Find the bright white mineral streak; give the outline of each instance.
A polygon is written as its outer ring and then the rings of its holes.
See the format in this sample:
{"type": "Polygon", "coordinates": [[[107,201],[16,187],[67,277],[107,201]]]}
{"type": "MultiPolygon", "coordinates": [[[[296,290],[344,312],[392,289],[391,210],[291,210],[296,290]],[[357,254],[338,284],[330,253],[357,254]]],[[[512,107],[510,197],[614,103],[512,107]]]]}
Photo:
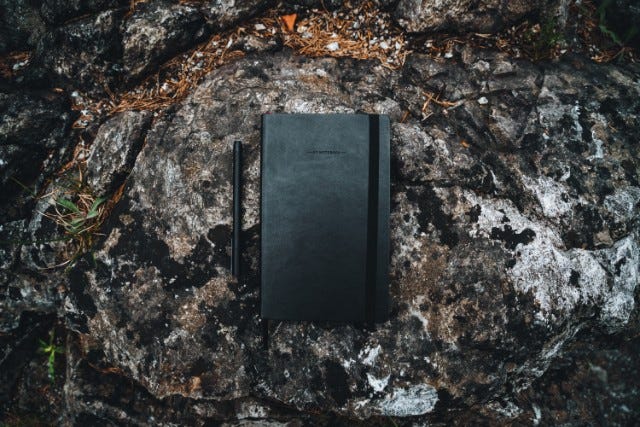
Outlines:
{"type": "MultiPolygon", "coordinates": [[[[622,326],[628,320],[634,305],[634,291],[639,282],[638,269],[640,264],[638,243],[638,236],[631,235],[616,242],[612,248],[591,251],[575,248],[567,250],[555,229],[541,221],[534,221],[521,214],[510,201],[500,200],[487,201],[470,192],[465,191],[464,196],[471,205],[480,204],[481,212],[476,229],[471,231],[472,236],[478,234],[489,236],[493,227],[502,228],[501,218],[506,215],[514,232],[519,233],[528,228],[535,232],[535,237],[529,244],[520,244],[515,248],[519,255],[516,264],[509,272],[515,289],[522,293],[532,292],[540,308],[536,316],[538,320],[545,322],[556,322],[558,316],[562,317],[570,315],[579,303],[602,307],[601,321],[608,327],[622,326]],[[579,274],[577,286],[572,285],[570,281],[572,270],[579,274]]],[[[562,205],[553,209],[543,204],[543,211],[553,217],[561,213],[567,207],[562,205]]],[[[616,206],[629,204],[622,201],[623,197],[614,194],[609,203],[616,206]]],[[[547,196],[555,201],[557,197],[547,196]]],[[[540,197],[541,203],[546,197],[540,197]]]]}

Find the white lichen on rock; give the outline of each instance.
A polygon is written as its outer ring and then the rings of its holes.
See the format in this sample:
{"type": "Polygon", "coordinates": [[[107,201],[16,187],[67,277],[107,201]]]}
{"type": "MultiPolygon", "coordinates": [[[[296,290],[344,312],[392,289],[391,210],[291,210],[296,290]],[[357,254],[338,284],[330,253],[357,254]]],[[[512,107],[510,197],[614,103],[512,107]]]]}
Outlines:
{"type": "Polygon", "coordinates": [[[544,176],[540,176],[533,178],[524,175],[522,178],[524,186],[534,194],[540,205],[545,216],[551,218],[557,218],[569,212],[574,204],[569,198],[567,194],[567,189],[563,184],[559,183],[548,177],[544,176]]]}
{"type": "Polygon", "coordinates": [[[438,395],[437,391],[433,386],[426,384],[420,384],[411,387],[395,389],[392,393],[379,402],[374,403],[382,415],[403,417],[410,416],[422,415],[433,411],[438,400],[438,395]]]}
{"type": "Polygon", "coordinates": [[[604,200],[604,206],[614,217],[617,221],[628,221],[634,218],[637,218],[640,213],[640,188],[631,186],[616,189],[613,194],[607,195],[604,200]]]}
{"type": "Polygon", "coordinates": [[[593,251],[578,248],[566,249],[562,240],[554,227],[543,222],[530,219],[517,210],[511,202],[502,200],[485,200],[470,192],[464,192],[464,198],[471,204],[480,206],[481,212],[478,219],[477,230],[472,230],[471,234],[480,233],[488,237],[494,228],[502,226],[502,218],[507,217],[513,233],[520,233],[528,229],[536,234],[528,244],[519,243],[515,248],[516,262],[508,273],[515,289],[524,294],[531,293],[540,309],[536,314],[539,321],[555,323],[572,315],[578,305],[600,306],[602,310],[601,321],[608,326],[621,325],[628,320],[634,305],[634,291],[638,283],[638,251],[637,238],[629,236],[616,243],[613,248],[593,251]],[[614,274],[617,268],[620,273],[614,274]],[[610,286],[612,279],[614,284],[610,286]]]}
{"type": "Polygon", "coordinates": [[[374,347],[369,347],[364,349],[360,352],[359,356],[363,364],[373,366],[380,353],[381,347],[379,344],[374,347]]]}

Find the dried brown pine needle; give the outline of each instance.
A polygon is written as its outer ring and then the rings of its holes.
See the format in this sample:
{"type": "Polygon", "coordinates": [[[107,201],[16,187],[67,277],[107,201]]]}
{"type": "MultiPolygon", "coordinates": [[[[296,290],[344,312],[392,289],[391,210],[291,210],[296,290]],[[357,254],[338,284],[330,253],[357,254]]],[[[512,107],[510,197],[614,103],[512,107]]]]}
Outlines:
{"type": "MultiPolygon", "coordinates": [[[[294,49],[298,54],[312,56],[352,57],[358,59],[377,59],[387,68],[398,68],[403,65],[408,52],[402,32],[393,26],[390,16],[377,10],[372,3],[366,2],[355,8],[347,8],[342,12],[330,12],[315,9],[308,17],[297,20],[290,16],[288,22],[273,9],[263,17],[252,20],[245,25],[225,33],[216,35],[187,53],[179,56],[162,65],[157,73],[149,77],[136,88],[119,96],[111,95],[107,108],[109,114],[131,110],[155,110],[167,107],[184,99],[207,73],[224,64],[244,56],[244,52],[233,47],[245,37],[251,36],[263,39],[278,37],[282,39],[284,44],[294,49]]],[[[83,127],[90,115],[84,113],[74,127],[83,127]]],[[[95,107],[106,107],[104,101],[95,107]]]]}
{"type": "MultiPolygon", "coordinates": [[[[347,1],[340,10],[331,12],[324,9],[313,9],[307,16],[291,15],[285,20],[280,11],[274,9],[227,32],[215,35],[206,42],[162,65],[158,71],[132,90],[119,94],[109,94],[109,98],[77,106],[82,114],[73,127],[84,128],[94,115],[115,113],[130,110],[158,110],[183,100],[201,80],[203,76],[220,66],[243,56],[242,46],[249,36],[266,41],[275,38],[299,54],[314,57],[347,57],[366,60],[378,60],[383,66],[394,69],[402,67],[411,49],[423,52],[436,59],[453,58],[457,45],[464,45],[474,49],[496,48],[514,57],[522,57],[535,60],[557,58],[567,51],[562,42],[562,35],[557,33],[553,25],[525,22],[495,34],[478,33],[459,36],[440,34],[429,36],[407,36],[396,26],[388,13],[379,10],[373,2],[367,1],[354,6],[347,1]]],[[[594,61],[605,62],[623,56],[634,60],[635,52],[628,48],[597,49],[589,40],[602,39],[596,16],[596,8],[590,0],[583,0],[580,10],[573,6],[573,14],[584,22],[579,31],[581,37],[589,46],[589,54],[594,61]]],[[[145,0],[132,0],[132,9],[145,0]]],[[[203,0],[181,0],[182,3],[196,3],[203,0]]]]}
{"type": "Polygon", "coordinates": [[[234,33],[227,33],[223,35],[216,35],[206,42],[198,46],[190,52],[175,58],[164,64],[156,74],[149,77],[137,88],[132,91],[122,94],[118,101],[112,100],[111,114],[131,110],[155,110],[169,106],[184,99],[199,82],[203,76],[222,64],[244,56],[243,51],[230,49],[233,43],[234,33]]]}
{"type": "Polygon", "coordinates": [[[356,8],[346,7],[344,11],[334,12],[315,10],[313,14],[299,21],[294,32],[284,35],[284,44],[292,48],[299,54],[314,57],[328,56],[335,57],[349,57],[357,59],[378,59],[383,66],[394,69],[400,68],[403,64],[408,53],[403,33],[395,27],[388,13],[376,9],[372,2],[365,2],[356,8]]]}
{"type": "Polygon", "coordinates": [[[461,101],[455,102],[440,99],[440,95],[436,95],[435,93],[427,91],[423,91],[423,95],[426,99],[422,106],[421,110],[422,114],[422,119],[425,120],[430,117],[433,113],[430,106],[432,103],[440,107],[445,108],[449,108],[454,107],[459,105],[461,101]]]}
{"type": "Polygon", "coordinates": [[[424,103],[423,108],[427,107],[429,103],[433,102],[435,104],[440,106],[444,108],[447,108],[452,107],[458,105],[458,103],[439,99],[439,95],[436,96],[434,93],[430,92],[423,92],[423,95],[427,97],[425,104],[424,103]]]}
{"type": "Polygon", "coordinates": [[[601,51],[590,58],[596,62],[603,63],[610,62],[620,57],[626,56],[633,62],[637,61],[635,52],[632,48],[628,47],[617,47],[609,50],[601,51]]]}
{"type": "Polygon", "coordinates": [[[463,45],[475,49],[496,49],[506,53],[515,58],[526,58],[532,60],[538,60],[560,57],[565,51],[562,46],[560,34],[556,33],[554,28],[550,27],[543,28],[538,24],[534,24],[524,20],[521,24],[510,27],[499,33],[492,34],[482,33],[472,33],[462,36],[453,36],[445,34],[438,34],[426,40],[417,36],[412,43],[414,49],[426,53],[434,59],[450,58],[454,56],[455,45],[463,45]]]}
{"type": "Polygon", "coordinates": [[[72,169],[77,168],[78,174],[81,181],[84,174],[84,170],[86,169],[86,162],[88,157],[89,151],[87,144],[86,144],[83,139],[80,135],[79,141],[76,145],[73,153],[70,160],[64,165],[60,169],[57,173],[57,176],[61,176],[72,169]]]}

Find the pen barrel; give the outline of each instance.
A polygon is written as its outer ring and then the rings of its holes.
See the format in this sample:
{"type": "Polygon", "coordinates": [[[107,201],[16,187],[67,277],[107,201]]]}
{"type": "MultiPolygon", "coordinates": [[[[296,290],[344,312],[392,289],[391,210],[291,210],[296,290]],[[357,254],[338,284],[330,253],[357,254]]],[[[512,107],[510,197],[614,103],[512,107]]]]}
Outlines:
{"type": "Polygon", "coordinates": [[[241,176],[242,154],[242,145],[240,141],[235,141],[233,147],[233,222],[232,245],[231,268],[232,275],[238,277],[240,273],[240,267],[241,249],[240,244],[241,222],[241,176]]]}

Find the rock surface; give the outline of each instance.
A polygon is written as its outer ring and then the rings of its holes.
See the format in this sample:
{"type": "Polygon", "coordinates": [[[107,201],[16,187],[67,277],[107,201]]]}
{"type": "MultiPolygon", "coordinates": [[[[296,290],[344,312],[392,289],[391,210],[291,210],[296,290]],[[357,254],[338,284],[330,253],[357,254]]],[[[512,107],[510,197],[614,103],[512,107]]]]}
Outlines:
{"type": "Polygon", "coordinates": [[[34,57],[34,63],[28,78],[38,81],[46,80],[48,84],[92,90],[96,92],[103,92],[116,84],[120,75],[122,50],[119,29],[122,12],[114,10],[109,10],[93,15],[83,17],[49,31],[39,40],[34,57]]]}
{"type": "MultiPolygon", "coordinates": [[[[220,32],[265,10],[278,4],[275,0],[247,0],[239,1],[217,0],[182,2],[170,0],[154,0],[130,2],[123,0],[107,0],[69,1],[49,0],[34,3],[21,0],[16,2],[6,0],[6,12],[0,15],[0,52],[15,50],[35,50],[35,56],[26,77],[29,84],[49,85],[53,84],[103,95],[139,81],[160,64],[212,34],[220,32]]],[[[528,17],[538,18],[553,23],[559,33],[564,27],[569,7],[567,0],[508,1],[489,0],[478,2],[463,0],[432,1],[414,0],[402,0],[397,3],[385,1],[376,2],[382,7],[392,10],[398,25],[410,32],[431,32],[444,30],[457,33],[499,31],[528,17]]],[[[303,16],[308,7],[335,9],[343,3],[339,0],[320,2],[316,0],[307,0],[291,4],[283,3],[279,5],[283,13],[296,12],[303,16]]]]}
{"type": "MultiPolygon", "coordinates": [[[[231,46],[247,55],[204,76],[187,99],[158,111],[127,112],[97,119],[84,130],[71,129],[76,116],[62,88],[100,91],[126,87],[158,69],[159,64],[207,35],[229,27],[274,3],[266,1],[183,1],[59,0],[0,2],[16,13],[1,16],[0,51],[37,47],[20,87],[0,81],[0,370],[0,423],[88,425],[114,424],[339,425],[490,424],[631,424],[640,417],[636,379],[640,325],[640,147],[640,66],[630,63],[603,65],[573,54],[554,62],[530,63],[493,50],[453,44],[450,57],[435,60],[421,53],[410,53],[401,69],[393,71],[375,62],[295,56],[275,38],[235,37],[231,46]],[[370,329],[347,324],[271,322],[268,349],[263,346],[263,325],[258,317],[260,114],[268,112],[372,112],[389,114],[392,124],[392,308],[389,321],[370,329]],[[108,197],[110,213],[93,248],[71,268],[56,267],[69,259],[68,235],[45,215],[55,213],[56,197],[70,188],[71,171],[60,172],[78,140],[88,145],[85,180],[93,194],[108,197]],[[235,281],[228,273],[231,231],[231,145],[237,139],[245,142],[244,276],[235,281]],[[53,365],[53,381],[37,341],[51,339],[64,350],[53,365]],[[12,177],[42,197],[33,198],[12,177]]],[[[412,2],[400,0],[396,15],[409,31],[486,31],[568,7],[565,1],[513,2],[412,2]]],[[[341,1],[309,1],[303,5],[337,7],[341,1]]],[[[280,11],[305,13],[301,5],[288,5],[280,11]]],[[[375,3],[392,11],[397,2],[380,0],[375,3]]]]}
{"type": "Polygon", "coordinates": [[[13,50],[35,50],[34,57],[25,78],[28,83],[45,86],[54,85],[87,91],[93,94],[103,95],[138,81],[165,61],[195,44],[214,32],[219,32],[242,20],[248,19],[274,3],[265,0],[179,2],[171,0],[153,0],[138,2],[123,0],[96,0],[63,2],[56,0],[32,3],[21,0],[17,2],[7,1],[6,12],[0,15],[0,53],[13,50]]]}
{"type": "Polygon", "coordinates": [[[304,411],[330,411],[362,419],[373,415],[416,416],[466,409],[511,396],[542,375],[563,346],[580,331],[596,327],[613,332],[623,329],[636,308],[639,256],[639,211],[637,117],[629,112],[638,110],[637,70],[595,65],[574,58],[573,62],[536,66],[487,51],[476,54],[461,52],[459,65],[441,63],[414,54],[400,73],[372,63],[347,60],[294,58],[286,52],[268,57],[248,57],[211,73],[188,99],[159,118],[146,135],[147,142],[132,169],[124,196],[109,218],[103,243],[94,252],[96,268],[77,268],[72,272],[66,309],[73,329],[100,341],[107,360],[136,380],[158,399],[178,395],[197,400],[232,400],[253,396],[280,401],[304,411]],[[391,320],[370,331],[347,325],[278,322],[271,325],[269,351],[263,350],[258,312],[258,260],[259,116],[267,112],[374,112],[390,114],[393,123],[392,244],[391,320]],[[247,274],[238,283],[229,276],[231,142],[239,138],[246,143],[246,190],[244,226],[247,274]],[[438,92],[456,105],[446,110],[435,106],[426,120],[421,120],[425,91],[438,92]]]}
{"type": "Polygon", "coordinates": [[[151,122],[152,113],[147,111],[138,112],[128,111],[117,115],[106,122],[100,127],[91,147],[91,151],[87,160],[86,180],[89,185],[95,192],[96,196],[105,197],[112,193],[127,177],[144,142],[144,136],[151,122]]]}
{"type": "Polygon", "coordinates": [[[586,424],[613,425],[629,425],[635,423],[634,409],[640,406],[640,394],[636,385],[629,383],[639,376],[637,360],[634,355],[640,350],[640,342],[637,338],[629,341],[623,336],[604,336],[590,335],[566,347],[545,375],[535,382],[527,397],[531,403],[522,405],[523,412],[517,417],[525,422],[530,420],[540,425],[553,424],[575,425],[586,424]]]}
{"type": "Polygon", "coordinates": [[[33,269],[21,254],[26,245],[33,244],[37,257],[54,243],[48,242],[54,234],[59,235],[54,224],[41,221],[42,215],[39,211],[46,201],[34,199],[34,194],[43,194],[54,175],[69,159],[75,140],[71,126],[77,115],[71,108],[69,101],[65,96],[51,91],[33,92],[24,91],[20,93],[0,93],[0,208],[0,334],[10,331],[18,327],[24,312],[50,313],[56,311],[60,301],[57,286],[60,282],[52,275],[48,278],[37,268],[33,269]],[[34,217],[41,220],[32,221],[34,217]]]}
{"type": "Polygon", "coordinates": [[[2,189],[0,196],[0,224],[17,219],[22,219],[29,215],[28,209],[25,209],[31,193],[40,191],[45,180],[63,164],[69,153],[69,148],[72,142],[69,137],[72,123],[76,115],[70,108],[68,100],[63,96],[52,92],[12,94],[0,92],[0,165],[0,185],[2,189]]]}
{"type": "Polygon", "coordinates": [[[40,9],[40,14],[45,21],[51,25],[60,25],[67,21],[80,17],[84,15],[95,14],[108,9],[115,9],[130,6],[130,2],[126,0],[43,0],[40,9]]]}
{"type": "Polygon", "coordinates": [[[38,40],[45,33],[45,25],[37,10],[32,5],[30,1],[26,0],[0,0],[0,55],[6,51],[17,50],[25,50],[36,45],[38,40]]]}
{"type": "MultiPolygon", "coordinates": [[[[213,31],[217,31],[228,28],[241,20],[255,15],[267,8],[276,5],[276,0],[209,0],[200,2],[199,7],[200,11],[206,19],[208,25],[213,31]]],[[[331,0],[327,3],[335,3],[336,0],[331,0]]],[[[305,0],[297,3],[304,3],[305,0]]]]}
{"type": "Polygon", "coordinates": [[[517,22],[527,15],[542,13],[553,9],[562,10],[567,8],[567,2],[562,0],[536,0],[532,1],[520,0],[503,2],[498,0],[483,0],[479,1],[465,0],[400,0],[395,10],[395,16],[401,26],[411,32],[420,32],[446,30],[457,32],[466,32],[470,31],[487,32],[499,30],[517,22]]]}
{"type": "Polygon", "coordinates": [[[144,7],[137,11],[126,21],[123,36],[123,61],[125,70],[130,78],[135,80],[150,70],[155,69],[158,65],[202,38],[205,33],[204,20],[196,8],[182,4],[173,5],[169,2],[157,3],[144,7]]]}

